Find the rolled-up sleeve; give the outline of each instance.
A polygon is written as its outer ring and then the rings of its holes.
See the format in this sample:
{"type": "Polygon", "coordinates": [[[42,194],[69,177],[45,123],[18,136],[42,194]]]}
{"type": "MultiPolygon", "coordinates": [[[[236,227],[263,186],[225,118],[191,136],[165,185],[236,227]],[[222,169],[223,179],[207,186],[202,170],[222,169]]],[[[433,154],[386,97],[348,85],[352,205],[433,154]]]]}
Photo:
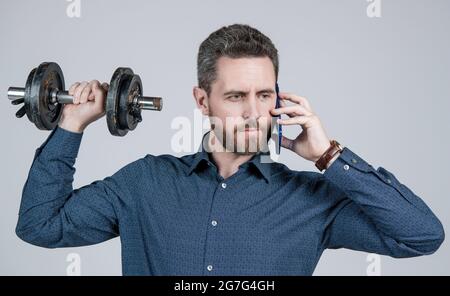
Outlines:
{"type": "Polygon", "coordinates": [[[324,233],[324,248],[345,248],[376,253],[396,257],[409,257],[430,254],[436,251],[442,243],[445,236],[442,224],[424,201],[398,180],[393,173],[382,167],[375,168],[345,146],[341,154],[324,173],[323,177],[327,180],[332,188],[331,192],[345,196],[336,207],[337,209],[327,223],[324,233]]]}

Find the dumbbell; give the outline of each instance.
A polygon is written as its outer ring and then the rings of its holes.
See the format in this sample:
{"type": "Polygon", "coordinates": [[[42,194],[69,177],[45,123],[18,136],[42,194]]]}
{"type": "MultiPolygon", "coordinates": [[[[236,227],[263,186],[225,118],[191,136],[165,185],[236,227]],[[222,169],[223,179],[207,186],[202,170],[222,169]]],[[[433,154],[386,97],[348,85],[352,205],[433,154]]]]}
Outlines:
{"type": "MultiPolygon", "coordinates": [[[[65,91],[64,78],[62,71],[58,64],[53,62],[44,62],[32,70],[29,74],[24,88],[18,87],[9,87],[7,94],[13,105],[24,104],[16,113],[16,118],[21,118],[26,114],[29,120],[35,124],[38,129],[45,130],[52,130],[57,124],[62,113],[64,104],[73,104],[73,97],[65,91]]],[[[142,83],[140,77],[129,68],[121,67],[116,69],[111,79],[106,99],[105,105],[106,117],[108,128],[111,134],[117,136],[124,136],[129,131],[135,129],[138,123],[142,121],[141,110],[151,110],[160,111],[162,108],[162,97],[147,97],[142,95],[143,91],[142,83]]]]}

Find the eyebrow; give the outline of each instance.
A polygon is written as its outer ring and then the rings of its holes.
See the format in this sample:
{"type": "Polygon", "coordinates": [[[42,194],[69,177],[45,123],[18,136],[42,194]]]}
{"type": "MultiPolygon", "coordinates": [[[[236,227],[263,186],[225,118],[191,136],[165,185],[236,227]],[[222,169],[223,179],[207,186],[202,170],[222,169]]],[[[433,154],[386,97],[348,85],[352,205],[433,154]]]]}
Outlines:
{"type": "MultiPolygon", "coordinates": [[[[247,92],[236,90],[231,90],[229,91],[228,91],[223,94],[225,96],[232,95],[246,95],[249,93],[247,92]]],[[[257,92],[257,94],[266,93],[271,93],[271,94],[275,93],[274,89],[268,88],[266,89],[264,89],[257,92]]]]}

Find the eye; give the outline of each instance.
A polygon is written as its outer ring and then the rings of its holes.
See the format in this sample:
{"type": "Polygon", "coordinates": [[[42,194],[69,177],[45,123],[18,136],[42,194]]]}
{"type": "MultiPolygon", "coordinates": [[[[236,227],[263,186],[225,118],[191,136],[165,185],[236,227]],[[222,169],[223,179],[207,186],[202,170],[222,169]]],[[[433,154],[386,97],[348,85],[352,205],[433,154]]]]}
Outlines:
{"type": "Polygon", "coordinates": [[[230,96],[227,98],[233,101],[237,101],[241,99],[242,97],[242,95],[237,94],[235,95],[230,96]]]}
{"type": "Polygon", "coordinates": [[[262,97],[264,99],[270,99],[271,97],[271,95],[269,94],[263,94],[262,97]]]}

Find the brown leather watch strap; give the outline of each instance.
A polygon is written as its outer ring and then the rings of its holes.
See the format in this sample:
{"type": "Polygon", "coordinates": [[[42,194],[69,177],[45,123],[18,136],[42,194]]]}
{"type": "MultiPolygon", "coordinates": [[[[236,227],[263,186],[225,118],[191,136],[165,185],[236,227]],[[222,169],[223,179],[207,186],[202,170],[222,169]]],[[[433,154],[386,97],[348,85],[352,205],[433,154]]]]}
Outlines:
{"type": "Polygon", "coordinates": [[[343,150],[342,146],[335,140],[331,140],[330,142],[330,146],[318,160],[316,161],[315,166],[322,172],[325,168],[326,170],[327,165],[331,159],[333,159],[335,155],[343,150]]]}

